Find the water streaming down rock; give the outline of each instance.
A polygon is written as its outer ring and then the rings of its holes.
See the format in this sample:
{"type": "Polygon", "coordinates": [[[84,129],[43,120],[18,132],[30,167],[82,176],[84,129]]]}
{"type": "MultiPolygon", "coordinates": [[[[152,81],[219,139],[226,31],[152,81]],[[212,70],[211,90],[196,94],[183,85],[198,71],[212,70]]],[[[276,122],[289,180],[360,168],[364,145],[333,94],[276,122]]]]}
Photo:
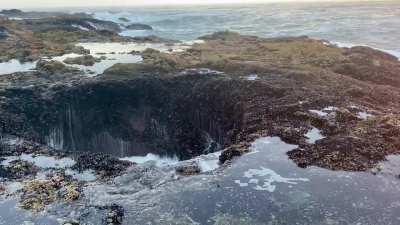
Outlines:
{"type": "MultiPolygon", "coordinates": [[[[91,151],[107,153],[120,157],[135,155],[145,155],[149,153],[172,156],[176,155],[182,159],[187,159],[200,154],[213,152],[218,150],[228,141],[226,129],[231,129],[241,122],[232,120],[228,123],[219,122],[223,119],[224,108],[216,112],[212,112],[213,108],[203,107],[190,99],[186,98],[187,95],[197,95],[191,91],[192,85],[184,79],[177,80],[175,85],[170,85],[169,81],[154,79],[138,79],[128,83],[116,82],[106,83],[92,83],[64,89],[54,94],[55,103],[51,109],[45,109],[53,115],[45,120],[45,124],[52,124],[49,128],[43,129],[44,136],[43,141],[52,148],[74,151],[91,151]],[[174,90],[176,86],[180,86],[183,90],[175,94],[174,90]]],[[[197,99],[204,104],[218,104],[218,99],[212,100],[202,96],[197,99]]],[[[200,86],[207,80],[197,80],[200,86]]],[[[231,102],[221,107],[232,107],[231,102]]]]}

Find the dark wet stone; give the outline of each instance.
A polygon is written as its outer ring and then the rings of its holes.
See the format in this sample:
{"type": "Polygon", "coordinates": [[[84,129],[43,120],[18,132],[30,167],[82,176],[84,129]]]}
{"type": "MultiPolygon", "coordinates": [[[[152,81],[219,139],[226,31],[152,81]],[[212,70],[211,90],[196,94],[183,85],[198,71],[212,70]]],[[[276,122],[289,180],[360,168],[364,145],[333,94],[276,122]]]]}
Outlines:
{"type": "Polygon", "coordinates": [[[98,153],[84,153],[75,157],[76,163],[72,168],[80,171],[91,169],[96,171],[96,173],[103,177],[113,177],[119,175],[127,169],[128,167],[133,165],[133,162],[123,161],[109,155],[98,153]]]}
{"type": "Polygon", "coordinates": [[[193,163],[184,164],[186,165],[181,165],[176,168],[176,172],[179,174],[187,176],[199,174],[201,171],[201,170],[199,166],[196,162],[191,162],[193,163]]]}
{"type": "Polygon", "coordinates": [[[229,161],[231,160],[235,157],[241,156],[242,155],[247,152],[248,152],[248,148],[245,146],[232,146],[223,151],[219,157],[219,160],[221,164],[226,163],[224,162],[229,161]]]}
{"type": "Polygon", "coordinates": [[[133,30],[153,30],[153,28],[149,25],[137,23],[132,23],[134,24],[130,24],[125,27],[126,29],[133,30]]]}

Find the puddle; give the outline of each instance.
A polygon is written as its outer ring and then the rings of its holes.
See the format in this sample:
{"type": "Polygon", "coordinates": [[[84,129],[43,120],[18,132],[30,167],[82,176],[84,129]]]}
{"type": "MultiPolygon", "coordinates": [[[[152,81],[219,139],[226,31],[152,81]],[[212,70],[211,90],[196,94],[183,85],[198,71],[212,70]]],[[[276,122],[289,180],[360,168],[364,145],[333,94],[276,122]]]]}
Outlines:
{"type": "Polygon", "coordinates": [[[307,138],[307,143],[311,144],[315,144],[315,142],[324,138],[326,137],[322,135],[321,130],[317,129],[319,128],[312,127],[312,129],[308,131],[305,135],[307,138]]]}
{"type": "MultiPolygon", "coordinates": [[[[104,71],[112,66],[117,63],[137,63],[142,61],[142,60],[141,56],[137,55],[127,54],[112,54],[106,53],[108,54],[97,55],[95,54],[92,56],[97,57],[104,56],[107,58],[106,59],[99,62],[97,62],[92,66],[77,65],[75,64],[71,65],[67,65],[69,66],[77,68],[83,70],[87,75],[91,76],[95,76],[103,73],[104,71]]],[[[67,54],[62,56],[51,58],[55,60],[62,62],[67,58],[73,58],[78,57],[83,55],[73,54],[67,54]]]]}
{"type": "MultiPolygon", "coordinates": [[[[80,43],[76,46],[81,46],[89,50],[94,57],[106,56],[106,59],[96,63],[92,66],[74,65],[67,65],[83,70],[87,76],[94,76],[102,74],[107,69],[117,63],[137,63],[142,61],[142,56],[130,53],[134,51],[141,52],[149,48],[155,49],[165,53],[177,52],[181,52],[191,47],[192,43],[193,44],[202,42],[197,40],[191,42],[174,44],[156,43],[101,43],[97,42],[89,43],[80,43]]],[[[21,63],[17,60],[14,59],[7,62],[0,63],[0,75],[9,74],[17,72],[25,72],[36,69],[36,62],[21,63]]],[[[62,62],[67,58],[72,58],[82,56],[82,55],[72,53],[56,57],[50,59],[62,62]]],[[[87,29],[83,27],[80,29],[87,29]]]]}
{"type": "Polygon", "coordinates": [[[38,155],[40,156],[34,156],[31,154],[23,154],[20,156],[14,156],[4,157],[4,159],[1,163],[1,165],[5,166],[9,166],[12,161],[18,160],[22,160],[30,162],[39,167],[45,169],[51,169],[49,168],[55,169],[72,167],[75,163],[74,159],[68,158],[64,158],[58,159],[54,157],[46,156],[38,155]]]}
{"type": "MultiPolygon", "coordinates": [[[[118,43],[100,43],[96,42],[94,43],[81,43],[76,45],[89,50],[92,56],[97,57],[105,56],[106,59],[96,63],[92,66],[76,65],[68,65],[83,70],[86,74],[90,76],[94,76],[102,74],[105,70],[117,63],[138,63],[142,61],[142,57],[139,55],[129,53],[134,52],[141,52],[149,48],[155,49],[164,52],[179,52],[185,50],[191,46],[187,44],[177,44],[169,45],[161,43],[118,43]]],[[[77,54],[67,54],[62,56],[51,58],[55,60],[62,62],[67,58],[72,58],[82,56],[77,54]]]]}
{"type": "Polygon", "coordinates": [[[0,75],[11,74],[11,73],[20,72],[26,72],[35,69],[36,65],[36,62],[30,62],[22,63],[15,59],[12,59],[11,61],[5,62],[0,63],[0,75]]]}
{"type": "Polygon", "coordinates": [[[79,181],[90,182],[95,181],[97,178],[94,171],[92,170],[86,170],[82,172],[74,171],[76,170],[67,169],[66,171],[65,169],[65,174],[68,175],[72,176],[75,179],[79,181]]]}

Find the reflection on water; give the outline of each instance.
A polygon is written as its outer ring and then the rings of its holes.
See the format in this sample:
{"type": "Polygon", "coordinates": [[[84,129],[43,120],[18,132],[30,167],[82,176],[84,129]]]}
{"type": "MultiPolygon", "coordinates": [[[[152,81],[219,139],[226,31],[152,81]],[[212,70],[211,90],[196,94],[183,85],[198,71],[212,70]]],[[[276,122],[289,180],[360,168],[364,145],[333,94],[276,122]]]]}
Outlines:
{"type": "Polygon", "coordinates": [[[15,59],[12,59],[11,61],[5,62],[0,63],[0,75],[9,74],[17,72],[24,72],[32,70],[36,67],[36,62],[30,62],[22,63],[15,59]]]}

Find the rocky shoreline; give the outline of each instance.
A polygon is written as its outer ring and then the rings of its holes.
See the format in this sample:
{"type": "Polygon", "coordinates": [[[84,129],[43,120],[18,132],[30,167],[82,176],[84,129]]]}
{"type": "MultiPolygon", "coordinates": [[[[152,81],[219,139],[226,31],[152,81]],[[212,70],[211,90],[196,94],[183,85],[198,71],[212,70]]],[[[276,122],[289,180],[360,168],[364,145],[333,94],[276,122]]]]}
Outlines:
{"type": "MultiPolygon", "coordinates": [[[[73,202],[81,197],[81,188],[91,182],[80,180],[65,171],[72,171],[74,175],[91,171],[96,175],[95,179],[105,183],[135,167],[135,163],[119,159],[128,156],[154,154],[188,160],[205,154],[221,151],[219,163],[227,166],[235,158],[249,152],[251,144],[260,137],[273,136],[298,147],[286,154],[301,168],[313,166],[334,170],[355,171],[371,171],[388,155],[399,154],[400,114],[400,62],[395,56],[367,47],[340,48],[327,42],[306,37],[275,38],[271,39],[242,35],[231,32],[218,32],[198,39],[203,40],[182,51],[163,52],[155,49],[148,49],[136,53],[144,59],[140,63],[115,64],[96,77],[88,77],[80,70],[56,61],[39,60],[34,71],[0,75],[0,152],[2,159],[0,167],[2,182],[22,182],[23,186],[18,191],[20,207],[38,212],[57,202],[73,202]],[[42,157],[49,157],[53,160],[73,160],[73,165],[44,168],[36,163],[42,157]],[[35,179],[45,172],[45,179],[35,179]]],[[[102,59],[91,56],[87,50],[74,44],[81,42],[169,42],[158,37],[140,38],[119,36],[120,26],[112,22],[96,20],[88,15],[60,15],[49,17],[15,20],[0,16],[0,61],[15,59],[29,61],[71,53],[78,53],[86,56],[66,59],[67,64],[92,65],[102,59]]],[[[124,209],[119,205],[96,206],[107,212],[104,224],[122,224],[124,209]]],[[[197,164],[190,163],[175,168],[180,177],[202,173],[197,164]]],[[[6,11],[3,15],[24,16],[21,11],[6,11]]],[[[4,196],[10,194],[4,184],[0,189],[4,196]]],[[[79,224],[67,220],[64,224],[79,224]]],[[[142,30],[152,28],[139,26],[142,30]]]]}

